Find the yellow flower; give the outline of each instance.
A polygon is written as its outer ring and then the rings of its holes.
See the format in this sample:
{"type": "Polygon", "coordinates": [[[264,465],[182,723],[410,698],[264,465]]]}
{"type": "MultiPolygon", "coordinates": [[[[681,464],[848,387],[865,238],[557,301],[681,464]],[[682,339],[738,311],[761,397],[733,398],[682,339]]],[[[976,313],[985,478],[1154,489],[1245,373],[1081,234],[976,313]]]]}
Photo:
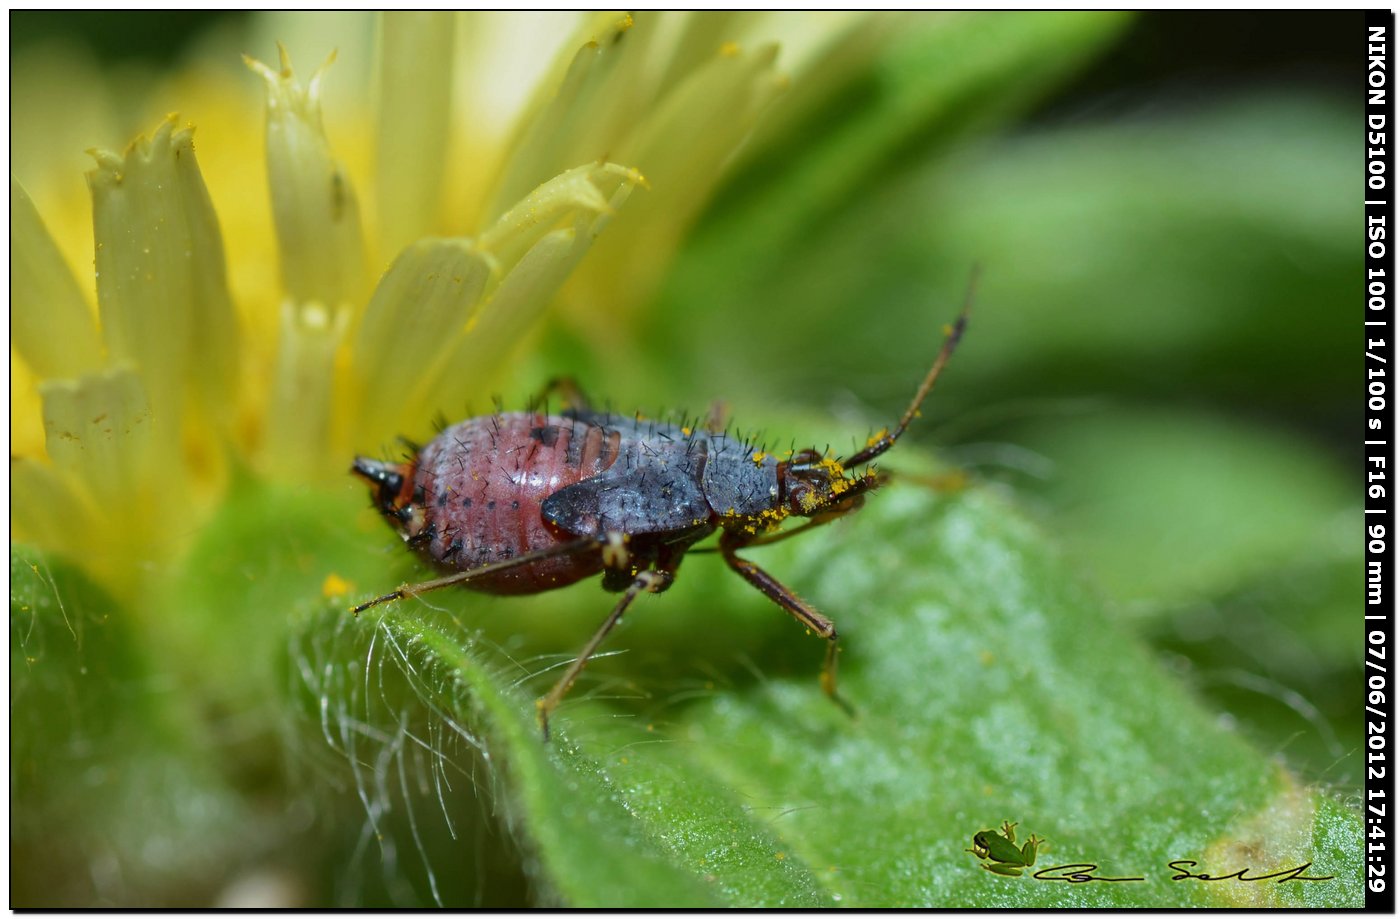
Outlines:
{"type": "Polygon", "coordinates": [[[91,236],[86,234],[67,156],[44,155],[47,144],[72,141],[74,119],[97,130],[105,116],[156,121],[152,115],[95,112],[64,104],[83,74],[61,55],[35,55],[21,63],[12,202],[12,513],[16,536],[77,560],[110,586],[128,595],[183,548],[243,471],[294,481],[339,476],[350,452],[389,443],[396,433],[422,433],[430,418],[485,393],[561,289],[569,322],[623,325],[654,288],[680,240],[743,145],[813,103],[867,57],[894,20],[850,15],[687,14],[467,15],[427,12],[273,19],[300,63],[326,33],[347,39],[346,60],[327,59],[304,84],[285,48],[276,67],[248,58],[253,78],[218,40],[219,63],[201,62],[147,93],[148,105],[180,109],[119,153],[91,150],[91,236]],[[373,26],[372,62],[362,51],[373,26]]]}

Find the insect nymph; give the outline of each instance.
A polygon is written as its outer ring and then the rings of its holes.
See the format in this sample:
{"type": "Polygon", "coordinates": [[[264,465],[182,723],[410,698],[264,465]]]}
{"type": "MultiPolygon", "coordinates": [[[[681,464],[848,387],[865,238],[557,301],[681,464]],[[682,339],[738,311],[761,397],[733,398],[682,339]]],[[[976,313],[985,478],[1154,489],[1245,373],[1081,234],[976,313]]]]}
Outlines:
{"type": "Polygon", "coordinates": [[[469,419],[444,429],[438,437],[402,464],[357,457],[351,470],[369,483],[374,504],[409,545],[449,575],[401,588],[355,607],[356,614],[375,605],[455,585],[498,594],[527,594],[556,589],[601,572],[603,588],[622,594],[609,616],[538,706],[539,725],[547,739],[550,716],[589,659],[640,592],[660,593],[672,585],[684,554],[699,541],[719,531],[718,550],[729,567],[828,643],[820,682],[826,694],[840,704],[836,689],[837,630],[834,623],[738,551],[782,540],[853,512],[883,479],[868,465],[894,445],[909,425],[957,345],[966,324],[966,305],[903,416],[892,430],[884,430],[853,455],[838,459],[816,450],[802,450],[780,460],[726,434],[717,416],[691,428],[593,410],[575,391],[565,411],[500,413],[469,419]],[[805,523],[781,530],[789,517],[805,518],[805,523]]]}

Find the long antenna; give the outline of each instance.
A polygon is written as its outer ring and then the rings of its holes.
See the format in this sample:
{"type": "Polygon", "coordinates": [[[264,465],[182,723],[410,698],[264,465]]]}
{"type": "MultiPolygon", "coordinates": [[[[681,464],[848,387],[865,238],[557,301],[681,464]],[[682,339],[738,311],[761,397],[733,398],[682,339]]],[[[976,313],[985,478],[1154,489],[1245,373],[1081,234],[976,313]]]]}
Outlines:
{"type": "Polygon", "coordinates": [[[887,431],[864,449],[849,458],[840,461],[843,466],[854,467],[868,463],[889,450],[919,413],[920,408],[958,344],[966,328],[981,271],[980,265],[974,265],[972,271],[962,309],[954,323],[946,328],[944,342],[931,368],[919,387],[913,399],[893,431],[887,431]]]}

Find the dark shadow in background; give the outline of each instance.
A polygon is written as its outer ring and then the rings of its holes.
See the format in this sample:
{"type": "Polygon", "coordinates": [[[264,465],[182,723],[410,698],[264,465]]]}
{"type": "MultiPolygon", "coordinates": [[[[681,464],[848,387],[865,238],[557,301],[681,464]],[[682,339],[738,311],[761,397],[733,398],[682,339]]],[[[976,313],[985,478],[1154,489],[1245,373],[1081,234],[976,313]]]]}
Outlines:
{"type": "MultiPolygon", "coordinates": [[[[1360,51],[1361,11],[1241,11],[1195,12],[1154,11],[1142,13],[1119,42],[1085,72],[1038,107],[1031,123],[1045,124],[1137,108],[1153,99],[1191,99],[1272,84],[1306,84],[1314,89],[1344,91],[1354,87],[1365,60],[1360,51]]],[[[190,42],[212,26],[239,26],[251,15],[243,11],[11,11],[11,52],[42,40],[64,37],[87,45],[101,62],[113,63],[135,61],[170,65],[190,42]]]]}

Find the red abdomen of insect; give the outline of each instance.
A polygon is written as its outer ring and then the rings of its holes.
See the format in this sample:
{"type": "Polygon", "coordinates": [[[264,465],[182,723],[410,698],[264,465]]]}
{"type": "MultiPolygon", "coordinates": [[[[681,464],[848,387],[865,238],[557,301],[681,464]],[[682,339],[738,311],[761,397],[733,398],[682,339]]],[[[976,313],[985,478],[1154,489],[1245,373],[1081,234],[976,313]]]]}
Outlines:
{"type": "MultiPolygon", "coordinates": [[[[401,526],[410,543],[439,566],[457,570],[473,569],[577,538],[557,531],[541,518],[541,503],[559,489],[604,471],[618,458],[618,433],[569,418],[532,413],[505,413],[469,419],[446,429],[419,453],[413,472],[410,513],[401,526]]],[[[468,588],[496,594],[527,594],[558,588],[598,573],[603,568],[599,553],[572,553],[487,575],[464,582],[468,588]]]]}

